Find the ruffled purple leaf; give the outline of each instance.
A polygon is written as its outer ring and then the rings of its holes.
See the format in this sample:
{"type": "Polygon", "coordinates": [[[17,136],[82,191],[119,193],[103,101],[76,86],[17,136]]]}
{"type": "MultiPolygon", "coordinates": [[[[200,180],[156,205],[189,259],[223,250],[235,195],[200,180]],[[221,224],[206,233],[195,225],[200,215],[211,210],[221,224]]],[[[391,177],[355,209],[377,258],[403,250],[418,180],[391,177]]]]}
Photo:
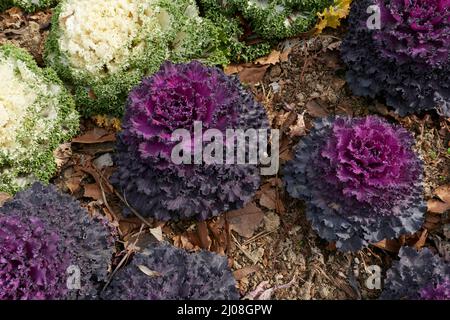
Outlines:
{"type": "Polygon", "coordinates": [[[70,262],[70,257],[60,244],[62,240],[57,233],[47,230],[45,223],[38,218],[34,217],[11,215],[0,215],[0,300],[44,300],[64,297],[67,293],[67,288],[65,284],[65,274],[70,262]]]}
{"type": "Polygon", "coordinates": [[[238,300],[239,296],[233,276],[228,266],[226,257],[205,251],[190,254],[183,250],[162,242],[162,244],[152,244],[142,253],[135,254],[130,264],[119,270],[101,297],[106,300],[238,300]]]}
{"type": "Polygon", "coordinates": [[[448,275],[448,277],[444,280],[436,284],[432,284],[427,286],[420,290],[420,299],[425,300],[450,300],[450,275],[448,275]]]}
{"type": "Polygon", "coordinates": [[[422,163],[412,149],[414,141],[410,134],[403,128],[392,125],[378,117],[354,118],[337,117],[336,119],[323,119],[317,122],[311,133],[300,142],[296,149],[294,159],[285,166],[284,179],[288,193],[293,197],[304,199],[308,206],[306,214],[312,225],[322,238],[336,242],[338,248],[343,251],[356,251],[369,244],[397,237],[402,234],[415,232],[421,227],[426,207],[422,193],[422,163]]]}
{"type": "MultiPolygon", "coordinates": [[[[187,129],[194,139],[194,121],[202,121],[204,131],[208,129],[218,129],[225,137],[226,129],[268,129],[268,122],[264,108],[254,100],[250,93],[244,89],[236,78],[227,76],[219,69],[205,66],[195,61],[188,64],[174,64],[167,62],[158,73],[146,79],[130,93],[123,125],[123,130],[119,136],[115,161],[118,168],[110,180],[123,193],[128,203],[142,215],[164,221],[193,218],[203,220],[244,206],[252,197],[259,186],[260,179],[257,165],[249,164],[241,165],[209,164],[175,165],[170,158],[173,147],[177,142],[171,142],[172,132],[177,129],[187,129]]],[[[186,148],[192,148],[194,140],[186,148]]],[[[125,209],[125,215],[131,214],[125,209]]]]}
{"type": "Polygon", "coordinates": [[[398,300],[403,299],[415,300],[424,299],[447,300],[450,298],[449,291],[449,287],[450,265],[438,256],[433,254],[428,248],[423,249],[419,252],[412,248],[407,247],[403,247],[399,253],[400,260],[393,263],[393,266],[387,271],[387,275],[382,293],[379,299],[388,300],[398,300]]]}
{"type": "Polygon", "coordinates": [[[380,96],[385,98],[387,104],[395,109],[402,116],[412,113],[419,113],[423,111],[435,109],[444,116],[450,115],[450,3],[446,0],[414,0],[410,1],[396,0],[392,1],[378,0],[361,0],[353,2],[349,20],[349,30],[343,42],[341,49],[343,59],[348,66],[347,79],[349,85],[355,94],[374,98],[380,96]],[[373,13],[368,13],[367,9],[374,5],[379,5],[381,12],[381,29],[368,29],[367,22],[373,13]]]}
{"type": "Polygon", "coordinates": [[[105,219],[96,218],[92,220],[86,211],[80,207],[79,203],[69,196],[59,193],[54,186],[44,186],[36,182],[32,187],[22,192],[17,193],[15,197],[0,208],[0,285],[0,299],[92,299],[97,298],[99,285],[106,280],[109,265],[114,250],[113,239],[110,228],[105,219]],[[67,282],[71,265],[77,267],[81,271],[80,283],[81,287],[68,290],[67,282]]]}

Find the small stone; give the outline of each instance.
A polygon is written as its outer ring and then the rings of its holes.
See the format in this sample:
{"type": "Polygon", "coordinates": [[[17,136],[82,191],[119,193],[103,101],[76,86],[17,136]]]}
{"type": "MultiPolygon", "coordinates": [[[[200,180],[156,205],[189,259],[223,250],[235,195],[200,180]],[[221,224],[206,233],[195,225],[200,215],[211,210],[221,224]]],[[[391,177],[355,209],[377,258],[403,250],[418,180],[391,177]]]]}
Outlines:
{"type": "Polygon", "coordinates": [[[104,154],[94,160],[93,163],[98,170],[102,170],[104,168],[113,166],[113,161],[110,153],[105,153],[107,154],[104,154]]]}
{"type": "Polygon", "coordinates": [[[273,92],[276,93],[278,93],[280,91],[281,87],[277,82],[271,82],[269,86],[271,87],[273,92]]]}

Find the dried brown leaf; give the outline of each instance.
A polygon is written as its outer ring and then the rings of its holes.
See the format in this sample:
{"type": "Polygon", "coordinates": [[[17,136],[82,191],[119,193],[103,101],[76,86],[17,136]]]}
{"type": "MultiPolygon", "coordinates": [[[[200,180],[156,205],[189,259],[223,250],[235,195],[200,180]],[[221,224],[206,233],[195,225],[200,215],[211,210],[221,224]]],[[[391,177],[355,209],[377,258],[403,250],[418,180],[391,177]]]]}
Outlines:
{"type": "Polygon", "coordinates": [[[319,118],[326,117],[330,114],[329,113],[324,102],[320,99],[314,99],[307,102],[306,107],[308,114],[309,114],[313,117],[317,117],[319,118]]]}
{"type": "Polygon", "coordinates": [[[88,184],[84,185],[84,197],[96,199],[94,200],[102,200],[103,198],[102,192],[100,187],[95,183],[91,184],[88,184]]]}
{"type": "Polygon", "coordinates": [[[276,200],[277,196],[276,194],[276,190],[271,188],[266,188],[261,190],[261,194],[259,202],[261,206],[271,210],[275,210],[276,208],[276,200]]]}
{"type": "Polygon", "coordinates": [[[418,250],[422,248],[425,244],[427,239],[428,233],[428,231],[427,230],[423,230],[420,234],[420,235],[417,241],[414,245],[414,248],[418,250]]]}
{"type": "Polygon", "coordinates": [[[116,137],[114,133],[110,133],[104,129],[100,128],[95,128],[91,130],[80,136],[73,139],[72,141],[73,143],[86,144],[92,144],[99,143],[112,142],[116,141],[116,137]]]}
{"type": "Polygon", "coordinates": [[[261,65],[263,66],[258,66],[245,68],[239,72],[239,77],[241,81],[242,82],[248,84],[256,84],[262,81],[267,70],[269,66],[270,65],[261,65]]]}
{"type": "Polygon", "coordinates": [[[230,229],[236,231],[240,235],[246,238],[250,238],[254,233],[261,223],[264,217],[262,210],[255,204],[255,203],[251,202],[244,207],[244,208],[226,213],[226,217],[230,225],[230,229]]]}
{"type": "Polygon", "coordinates": [[[386,250],[390,252],[397,253],[399,252],[401,245],[398,240],[397,240],[386,239],[372,245],[374,245],[374,246],[384,250],[386,250]]]}
{"type": "Polygon", "coordinates": [[[239,281],[244,278],[251,274],[252,274],[256,272],[260,270],[259,269],[258,265],[251,265],[253,266],[248,266],[240,269],[233,272],[234,278],[238,281],[239,281]]]}
{"type": "Polygon", "coordinates": [[[12,198],[9,194],[2,192],[0,192],[0,206],[1,206],[7,201],[11,198],[12,198]]]}
{"type": "Polygon", "coordinates": [[[256,60],[255,63],[262,65],[274,65],[280,62],[281,51],[274,50],[267,56],[263,57],[256,60]]]}
{"type": "Polygon", "coordinates": [[[289,135],[292,137],[300,137],[306,135],[306,126],[304,118],[304,113],[298,115],[295,123],[289,127],[290,131],[289,130],[289,135]]]}
{"type": "Polygon", "coordinates": [[[202,222],[198,222],[197,227],[198,235],[201,245],[202,249],[209,250],[211,246],[212,242],[210,237],[209,236],[208,227],[205,221],[200,221],[202,222]]]}
{"type": "Polygon", "coordinates": [[[427,204],[428,204],[428,211],[434,213],[441,214],[445,212],[450,209],[450,185],[445,185],[437,188],[434,193],[435,195],[438,199],[430,199],[427,204]]]}

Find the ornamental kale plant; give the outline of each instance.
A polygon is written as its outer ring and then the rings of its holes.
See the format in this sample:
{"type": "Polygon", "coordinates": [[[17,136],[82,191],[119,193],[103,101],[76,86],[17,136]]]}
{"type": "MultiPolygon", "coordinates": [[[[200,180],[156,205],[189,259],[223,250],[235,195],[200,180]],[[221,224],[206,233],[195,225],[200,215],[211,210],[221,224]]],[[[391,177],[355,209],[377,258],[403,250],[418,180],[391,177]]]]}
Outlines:
{"type": "Polygon", "coordinates": [[[70,196],[61,194],[52,186],[45,187],[38,183],[34,183],[31,188],[20,192],[10,201],[5,203],[0,209],[0,300],[31,300],[96,298],[100,282],[105,281],[109,264],[114,249],[110,230],[105,221],[99,218],[91,219],[86,211],[81,208],[78,202],[74,201],[70,196]],[[69,291],[67,283],[71,283],[69,276],[78,270],[80,271],[80,285],[77,289],[77,279],[74,278],[73,286],[69,291]]]}
{"type": "Polygon", "coordinates": [[[335,241],[338,248],[343,251],[356,251],[369,244],[417,231],[422,224],[426,206],[422,194],[422,163],[413,150],[414,140],[406,130],[398,126],[392,125],[377,117],[370,116],[363,118],[352,118],[338,117],[334,119],[323,119],[317,122],[314,129],[297,146],[294,159],[287,164],[284,170],[284,178],[287,191],[292,197],[305,199],[307,206],[307,218],[321,237],[329,241],[335,241]]]}
{"type": "Polygon", "coordinates": [[[428,248],[423,249],[419,252],[410,247],[405,247],[401,249],[399,254],[400,260],[393,263],[393,265],[387,273],[384,289],[379,299],[411,299],[416,300],[420,299],[431,300],[450,300],[450,264],[446,263],[438,255],[434,255],[428,248]]]}
{"type": "Polygon", "coordinates": [[[209,20],[199,17],[198,10],[194,0],[128,0],[93,1],[89,0],[63,0],[56,9],[53,16],[52,29],[47,42],[45,52],[46,62],[57,70],[60,76],[74,86],[77,104],[84,115],[103,114],[121,117],[128,92],[145,76],[155,73],[166,59],[178,62],[196,59],[212,65],[228,63],[225,49],[219,41],[219,31],[209,20]]]}
{"type": "Polygon", "coordinates": [[[23,50],[9,45],[2,45],[0,49],[0,77],[1,81],[0,90],[0,192],[14,193],[37,180],[47,182],[57,169],[53,152],[60,143],[71,138],[78,130],[78,117],[73,100],[53,70],[49,69],[40,69],[30,55],[23,50]]]}
{"type": "Polygon", "coordinates": [[[240,61],[250,61],[270,53],[270,48],[280,40],[297,35],[303,32],[310,31],[318,20],[318,13],[324,12],[340,2],[340,0],[271,0],[267,1],[257,0],[219,0],[200,0],[201,8],[207,17],[216,23],[224,32],[223,38],[231,52],[232,59],[240,61]],[[256,37],[243,40],[249,32],[254,34],[256,37]],[[250,27],[250,31],[245,29],[250,27]]]}
{"type": "Polygon", "coordinates": [[[347,75],[347,80],[354,93],[358,95],[371,97],[382,96],[386,98],[387,104],[395,109],[402,116],[412,113],[435,109],[441,114],[446,116],[450,115],[450,2],[446,0],[414,0],[410,1],[396,0],[363,0],[354,2],[349,19],[350,29],[342,45],[342,56],[349,68],[347,75]],[[367,13],[367,8],[373,5],[378,5],[380,9],[381,29],[370,28],[366,25],[372,13],[367,13]]]}
{"type": "Polygon", "coordinates": [[[420,298],[424,300],[450,300],[450,275],[447,275],[446,279],[439,282],[435,285],[433,284],[428,286],[421,289],[420,294],[420,298]]]}
{"type": "Polygon", "coordinates": [[[41,9],[48,8],[55,5],[60,1],[58,0],[2,0],[2,3],[0,3],[0,10],[6,10],[7,8],[14,7],[19,7],[28,12],[33,12],[39,9],[41,9]]]}
{"type": "Polygon", "coordinates": [[[244,89],[236,78],[227,76],[219,69],[205,66],[195,61],[188,64],[173,64],[168,62],[153,76],[145,79],[130,94],[121,132],[118,139],[116,162],[118,169],[112,177],[112,183],[123,193],[129,204],[145,216],[150,216],[160,220],[196,218],[202,220],[242,207],[250,200],[258,188],[260,180],[257,165],[249,164],[238,165],[210,164],[176,165],[171,160],[171,150],[178,141],[172,142],[171,135],[175,129],[185,129],[192,134],[194,130],[194,122],[201,121],[204,129],[216,129],[223,133],[228,129],[268,129],[268,124],[265,109],[253,99],[251,93],[244,89]]]}
{"type": "Polygon", "coordinates": [[[240,298],[235,285],[235,281],[228,265],[226,257],[206,251],[190,254],[183,250],[162,242],[162,244],[152,244],[142,253],[135,254],[130,264],[119,270],[101,297],[107,300],[236,300],[240,298]]]}

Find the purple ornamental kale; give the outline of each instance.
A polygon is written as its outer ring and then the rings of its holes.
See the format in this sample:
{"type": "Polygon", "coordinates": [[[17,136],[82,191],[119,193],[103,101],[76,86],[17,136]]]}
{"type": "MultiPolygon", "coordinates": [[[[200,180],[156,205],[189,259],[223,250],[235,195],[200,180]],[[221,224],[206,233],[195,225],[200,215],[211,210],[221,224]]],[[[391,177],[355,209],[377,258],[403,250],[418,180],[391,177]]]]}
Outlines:
{"type": "Polygon", "coordinates": [[[101,297],[106,300],[236,300],[240,298],[235,285],[235,281],[229,268],[226,257],[205,251],[190,254],[183,250],[172,246],[166,243],[151,244],[143,253],[136,253],[130,264],[118,271],[101,297]]]}
{"type": "Polygon", "coordinates": [[[195,218],[201,220],[244,206],[252,197],[258,188],[260,180],[257,165],[192,164],[175,165],[170,158],[172,149],[178,142],[171,142],[172,132],[177,129],[187,129],[191,134],[192,139],[186,149],[192,148],[194,144],[194,121],[201,121],[203,125],[203,132],[208,129],[217,129],[225,135],[226,129],[268,129],[268,122],[264,108],[254,100],[250,92],[244,89],[236,78],[227,76],[219,69],[205,66],[195,61],[187,64],[173,64],[169,62],[163,65],[158,73],[146,79],[130,93],[123,123],[123,130],[118,139],[116,162],[118,169],[112,177],[112,183],[123,193],[129,204],[137,210],[140,214],[162,220],[195,218]]]}
{"type": "Polygon", "coordinates": [[[62,240],[57,233],[47,230],[45,223],[35,217],[26,217],[1,215],[0,220],[0,300],[43,300],[64,297],[67,293],[65,282],[65,274],[70,260],[67,252],[64,252],[59,244],[62,240]]]}
{"type": "Polygon", "coordinates": [[[384,96],[388,105],[392,107],[402,116],[412,113],[435,109],[444,116],[450,115],[450,0],[413,0],[409,1],[399,0],[361,0],[353,2],[349,20],[349,31],[343,42],[341,50],[343,59],[348,66],[347,79],[349,85],[355,94],[368,97],[384,96]],[[367,8],[374,5],[379,5],[381,16],[381,29],[368,28],[367,22],[374,13],[367,13],[367,8]]]}
{"type": "MultiPolygon", "coordinates": [[[[36,182],[31,188],[19,193],[10,201],[4,204],[0,209],[0,300],[35,299],[97,299],[99,283],[106,280],[108,269],[114,248],[109,227],[103,219],[90,219],[88,213],[80,207],[79,203],[74,200],[69,196],[59,193],[54,186],[46,187],[36,182]],[[68,290],[67,282],[72,274],[74,265],[81,273],[80,289],[68,290]]],[[[70,283],[76,285],[76,281],[70,283]]]]}
{"type": "Polygon", "coordinates": [[[394,0],[387,2],[383,0],[376,1],[380,8],[382,29],[374,32],[373,36],[383,57],[392,59],[399,64],[410,63],[419,63],[428,65],[432,67],[448,64],[450,51],[450,0],[418,0],[414,1],[394,0]]]}
{"type": "Polygon", "coordinates": [[[448,277],[444,280],[435,284],[430,285],[420,290],[420,299],[425,300],[450,300],[450,275],[448,275],[448,277]]]}
{"type": "Polygon", "coordinates": [[[426,299],[427,300],[450,300],[450,284],[449,280],[450,274],[450,265],[438,256],[433,254],[428,248],[423,249],[419,252],[409,247],[403,247],[399,254],[400,260],[393,263],[393,266],[387,272],[387,276],[380,299],[387,300],[407,299],[412,300],[426,299]]]}
{"type": "Polygon", "coordinates": [[[421,227],[426,207],[422,193],[422,163],[412,149],[414,141],[410,134],[403,128],[389,124],[381,118],[371,116],[363,118],[352,118],[338,117],[334,119],[323,119],[317,122],[314,129],[297,146],[294,159],[287,164],[284,170],[284,178],[287,191],[292,197],[304,199],[307,203],[307,217],[320,236],[329,241],[335,241],[338,248],[343,251],[356,251],[369,244],[397,237],[402,234],[415,232],[421,227]]]}

